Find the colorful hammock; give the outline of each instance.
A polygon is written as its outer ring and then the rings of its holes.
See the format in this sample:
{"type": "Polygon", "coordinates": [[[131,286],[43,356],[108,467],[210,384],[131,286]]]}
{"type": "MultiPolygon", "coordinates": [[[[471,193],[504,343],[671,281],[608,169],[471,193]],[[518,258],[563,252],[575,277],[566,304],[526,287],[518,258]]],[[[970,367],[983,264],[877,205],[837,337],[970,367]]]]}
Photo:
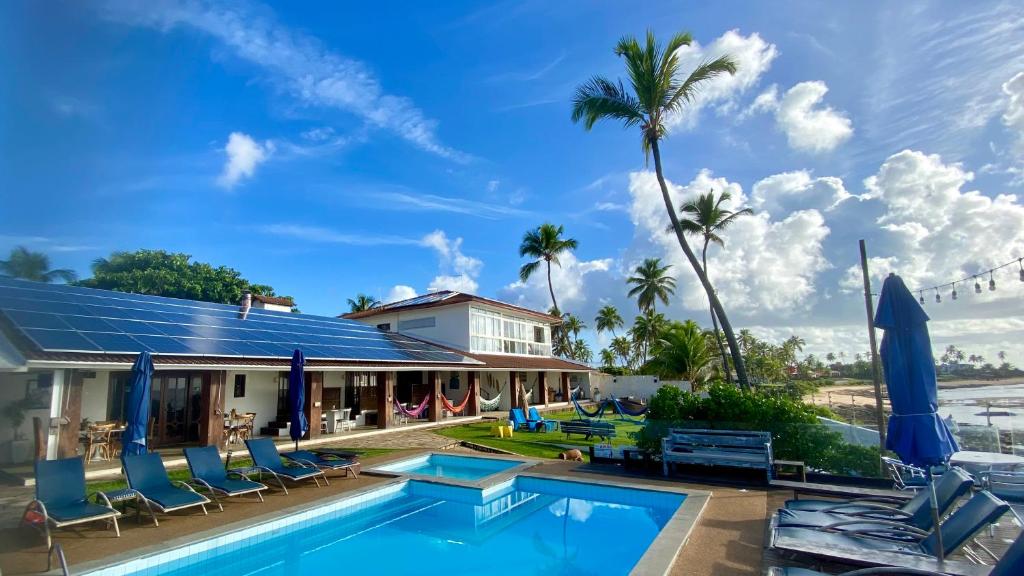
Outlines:
{"type": "Polygon", "coordinates": [[[444,395],[443,392],[440,396],[441,401],[444,408],[453,414],[459,414],[465,409],[472,394],[476,393],[471,385],[464,398],[458,406],[453,405],[444,395]]]}
{"type": "Polygon", "coordinates": [[[500,403],[501,397],[501,392],[492,399],[485,399],[481,396],[479,396],[479,402],[481,411],[492,411],[496,410],[500,403]]]}
{"type": "Polygon", "coordinates": [[[406,409],[397,399],[394,399],[394,405],[398,411],[407,417],[416,419],[420,417],[427,408],[431,395],[429,392],[418,407],[412,410],[406,409]]]}

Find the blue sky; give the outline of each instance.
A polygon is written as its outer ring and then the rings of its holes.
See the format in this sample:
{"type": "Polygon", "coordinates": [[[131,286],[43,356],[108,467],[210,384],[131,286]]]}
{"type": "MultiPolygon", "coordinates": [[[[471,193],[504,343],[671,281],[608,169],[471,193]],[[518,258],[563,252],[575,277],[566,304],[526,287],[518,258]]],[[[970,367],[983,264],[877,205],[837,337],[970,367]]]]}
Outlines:
{"type": "MultiPolygon", "coordinates": [[[[714,187],[758,213],[735,227],[711,256],[711,273],[736,324],[773,339],[801,333],[813,352],[866,350],[856,275],[856,239],[867,238],[877,277],[895,269],[913,286],[931,286],[1024,256],[1024,74],[1024,12],[1011,2],[933,2],[645,3],[526,2],[405,4],[133,2],[22,2],[0,7],[0,61],[7,72],[0,86],[0,252],[20,244],[49,253],[55,265],[88,274],[89,261],[115,250],[163,248],[232,267],[295,298],[304,312],[341,313],[346,298],[361,290],[384,299],[448,287],[546,308],[546,290],[540,281],[517,284],[519,239],[544,220],[562,224],[581,246],[555,276],[564,307],[588,319],[607,301],[632,315],[623,280],[630,267],[652,255],[673,263],[681,288],[667,314],[708,324],[703,297],[670,238],[661,232],[666,219],[634,132],[609,124],[587,133],[568,119],[572,90],[594,73],[617,78],[622,68],[611,49],[622,34],[691,32],[697,42],[680,57],[686,65],[729,51],[739,61],[738,75],[709,85],[692,110],[675,120],[663,153],[677,201],[714,187]]],[[[1024,286],[1008,268],[996,293],[929,308],[937,346],[952,342],[992,358],[998,349],[1024,363],[1024,286]]],[[[604,338],[588,333],[597,350],[604,338]]]]}

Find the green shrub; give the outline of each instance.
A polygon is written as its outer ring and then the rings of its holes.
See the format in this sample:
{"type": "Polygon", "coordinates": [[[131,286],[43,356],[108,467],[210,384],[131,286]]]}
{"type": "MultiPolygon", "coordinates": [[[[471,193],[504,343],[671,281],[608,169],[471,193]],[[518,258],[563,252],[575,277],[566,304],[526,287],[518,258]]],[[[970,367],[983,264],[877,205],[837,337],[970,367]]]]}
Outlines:
{"type": "Polygon", "coordinates": [[[877,476],[879,472],[879,449],[847,444],[840,433],[831,430],[818,422],[817,416],[828,414],[827,410],[805,404],[786,395],[766,394],[758,391],[744,392],[732,386],[717,383],[708,387],[703,395],[688,393],[671,386],[662,386],[649,401],[649,410],[645,427],[633,436],[639,448],[660,455],[661,440],[670,428],[697,428],[768,431],[772,433],[774,456],[779,459],[804,461],[809,467],[833,473],[866,476],[877,476]]]}

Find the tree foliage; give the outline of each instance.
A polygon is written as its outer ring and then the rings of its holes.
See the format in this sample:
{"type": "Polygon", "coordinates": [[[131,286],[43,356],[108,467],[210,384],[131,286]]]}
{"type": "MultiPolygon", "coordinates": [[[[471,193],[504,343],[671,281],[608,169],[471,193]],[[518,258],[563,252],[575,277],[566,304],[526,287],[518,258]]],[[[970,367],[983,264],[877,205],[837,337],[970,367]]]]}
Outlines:
{"type": "Polygon", "coordinates": [[[49,283],[59,280],[68,283],[74,282],[77,277],[74,271],[67,269],[50,269],[50,261],[48,256],[41,252],[30,251],[25,246],[19,246],[12,249],[7,260],[0,260],[0,275],[27,280],[49,283]]]}
{"type": "Polygon", "coordinates": [[[350,313],[361,312],[369,310],[380,305],[381,303],[371,296],[359,292],[354,299],[352,298],[347,299],[347,303],[350,309],[350,313]]]}
{"type": "Polygon", "coordinates": [[[663,379],[681,379],[689,381],[695,390],[700,388],[711,375],[714,356],[708,345],[708,340],[701,328],[690,319],[685,322],[671,322],[662,329],[652,348],[652,358],[644,367],[644,373],[652,373],[663,379]]]}
{"type": "Polygon", "coordinates": [[[633,286],[627,295],[631,297],[636,297],[639,309],[645,313],[652,313],[656,311],[656,301],[659,300],[667,306],[669,297],[674,294],[675,286],[675,278],[669,274],[670,265],[662,266],[659,258],[648,258],[634,269],[634,275],[627,278],[627,283],[633,286]]]}
{"type": "Polygon", "coordinates": [[[92,266],[93,277],[80,281],[79,285],[86,287],[229,304],[238,304],[245,292],[267,296],[278,296],[270,285],[256,284],[242,277],[240,272],[225,266],[215,267],[207,263],[192,261],[191,256],[183,253],[171,253],[161,250],[139,250],[134,252],[115,252],[108,258],[97,259],[92,266]]]}

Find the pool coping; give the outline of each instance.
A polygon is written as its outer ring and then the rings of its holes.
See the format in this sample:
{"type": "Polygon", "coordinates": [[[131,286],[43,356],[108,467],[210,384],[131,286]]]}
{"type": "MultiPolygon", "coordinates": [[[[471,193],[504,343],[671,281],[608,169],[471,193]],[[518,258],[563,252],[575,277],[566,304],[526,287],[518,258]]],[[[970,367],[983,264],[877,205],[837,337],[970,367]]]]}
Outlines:
{"type": "MultiPolygon", "coordinates": [[[[346,500],[353,500],[371,493],[401,486],[413,481],[475,489],[484,491],[520,477],[554,480],[582,484],[596,484],[595,480],[590,478],[529,470],[543,463],[540,459],[516,456],[494,455],[482,456],[458,454],[467,458],[502,459],[524,463],[474,481],[391,472],[373,472],[366,470],[367,475],[387,478],[391,480],[296,505],[195,533],[185,535],[124,553],[75,565],[75,573],[84,575],[104,573],[131,562],[136,562],[177,549],[200,545],[208,541],[261,525],[271,524],[314,509],[331,506],[346,500]]],[[[601,480],[600,484],[622,488],[685,495],[684,501],[650,544],[630,573],[634,575],[668,574],[712,496],[712,492],[679,487],[609,478],[601,480]]],[[[412,458],[406,455],[383,461],[382,465],[412,458]]],[[[416,457],[446,453],[426,451],[416,457]]],[[[45,574],[62,574],[58,568],[45,574]]]]}
{"type": "Polygon", "coordinates": [[[373,476],[405,479],[437,484],[450,485],[467,488],[484,489],[503,482],[522,474],[541,463],[540,459],[514,455],[492,454],[485,456],[480,456],[468,454],[453,454],[446,452],[429,451],[411,456],[407,454],[375,463],[373,468],[364,469],[361,473],[373,476]],[[380,466],[388,466],[399,462],[433,456],[433,455],[450,456],[490,460],[502,460],[518,462],[517,465],[474,480],[415,474],[398,471],[381,470],[380,466]]]}

